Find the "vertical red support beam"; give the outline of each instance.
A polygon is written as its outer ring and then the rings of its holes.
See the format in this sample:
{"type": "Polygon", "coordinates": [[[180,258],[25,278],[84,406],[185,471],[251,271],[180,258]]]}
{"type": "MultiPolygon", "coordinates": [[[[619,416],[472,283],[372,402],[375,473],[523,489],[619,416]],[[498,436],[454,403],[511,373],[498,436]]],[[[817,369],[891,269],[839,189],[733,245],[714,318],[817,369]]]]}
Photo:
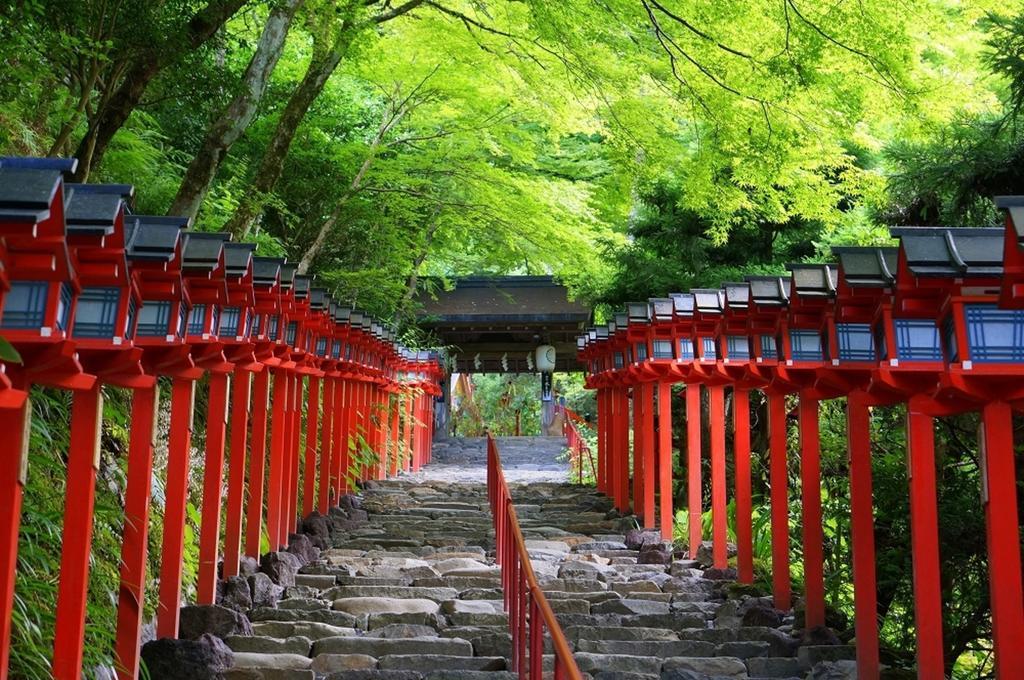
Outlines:
{"type": "Polygon", "coordinates": [[[133,394],[127,467],[127,484],[125,494],[125,521],[122,538],[120,577],[115,643],[116,673],[121,680],[135,680],[139,674],[140,644],[148,549],[149,514],[158,389],[154,381],[154,386],[135,390],[133,394]]]}
{"type": "Polygon", "coordinates": [[[719,385],[709,387],[709,415],[711,440],[712,532],[713,567],[723,569],[728,567],[726,500],[726,483],[725,422],[724,387],[719,385]]]}
{"type": "MultiPolygon", "coordinates": [[[[317,440],[320,392],[320,378],[312,375],[309,380],[309,389],[307,409],[307,417],[305,451],[305,467],[303,489],[302,516],[306,517],[313,512],[316,494],[317,456],[317,440]]],[[[323,419],[325,424],[330,420],[326,412],[323,419]]]]}
{"type": "Polygon", "coordinates": [[[770,488],[773,598],[776,609],[788,610],[791,606],[791,584],[789,570],[789,513],[786,413],[785,394],[776,392],[767,393],[769,428],[769,468],[770,488]]]}
{"type": "Polygon", "coordinates": [[[334,425],[336,418],[334,398],[336,387],[336,380],[325,376],[323,388],[323,409],[320,438],[321,448],[321,455],[317,493],[317,509],[319,513],[324,514],[328,512],[331,488],[333,484],[334,456],[334,425]]]}
{"type": "Polygon", "coordinates": [[[617,499],[618,509],[622,512],[627,512],[630,508],[629,485],[629,464],[630,460],[629,439],[629,399],[628,388],[623,387],[618,389],[617,410],[617,433],[616,452],[618,456],[616,477],[618,494],[617,499]]]}
{"type": "Polygon", "coordinates": [[[643,453],[644,449],[643,410],[642,385],[635,385],[632,390],[632,430],[633,434],[632,449],[632,487],[633,493],[632,506],[634,514],[643,519],[642,514],[644,510],[644,474],[643,470],[644,458],[643,453]]]}
{"type": "Polygon", "coordinates": [[[389,420],[388,402],[387,394],[383,388],[377,385],[376,390],[377,395],[376,406],[376,448],[378,452],[379,460],[376,470],[376,479],[385,479],[389,462],[389,453],[387,445],[389,420]]]}
{"type": "Polygon", "coordinates": [[[1018,521],[1016,490],[1016,468],[1014,455],[1012,418],[1010,406],[1002,401],[986,404],[982,411],[982,450],[984,495],[992,613],[993,643],[996,672],[998,679],[1016,677],[1024,666],[1024,597],[1021,580],[1020,539],[1018,521]]]}
{"type": "Polygon", "coordinates": [[[210,374],[208,410],[206,428],[206,448],[204,462],[203,491],[197,593],[197,603],[203,605],[215,603],[223,478],[223,474],[229,382],[229,374],[218,372],[210,374]]]}
{"type": "Polygon", "coordinates": [[[238,574],[241,549],[242,518],[245,492],[246,453],[249,424],[248,420],[251,392],[251,370],[237,369],[232,387],[230,420],[231,426],[225,537],[224,542],[223,577],[227,578],[238,574]]]}
{"type": "Polygon", "coordinates": [[[824,567],[820,459],[819,401],[802,394],[799,401],[799,430],[801,453],[801,480],[802,532],[805,593],[805,625],[807,629],[825,624],[824,567]]]}
{"type": "Polygon", "coordinates": [[[391,411],[391,428],[390,426],[391,440],[390,476],[397,476],[399,470],[400,454],[399,448],[400,438],[400,423],[399,402],[397,393],[395,393],[394,398],[389,400],[391,411]]]}
{"type": "Polygon", "coordinates": [[[671,405],[671,384],[662,380],[658,385],[658,411],[659,444],[658,449],[659,524],[663,540],[669,541],[673,539],[673,507],[672,488],[673,466],[671,405]]]}
{"type": "Polygon", "coordinates": [[[264,491],[266,447],[268,423],[267,417],[270,387],[270,369],[266,368],[255,375],[253,389],[252,427],[249,462],[250,468],[248,491],[245,549],[245,555],[257,559],[260,554],[260,545],[263,526],[264,491]]]}
{"type": "Polygon", "coordinates": [[[403,440],[404,453],[403,470],[407,471],[411,470],[412,462],[412,415],[413,395],[411,391],[405,391],[403,402],[404,407],[403,440]]]}
{"type": "Polygon", "coordinates": [[[188,453],[191,448],[191,433],[195,416],[196,382],[178,377],[171,385],[171,428],[167,441],[167,475],[164,510],[164,542],[161,550],[160,573],[160,601],[157,611],[157,637],[177,638],[178,634],[178,611],[181,601],[181,557],[184,550],[185,532],[185,504],[188,499],[188,453]]]}
{"type": "Polygon", "coordinates": [[[284,486],[285,448],[287,423],[286,418],[289,388],[288,370],[280,369],[274,372],[269,463],[267,491],[267,533],[270,543],[270,551],[277,551],[281,546],[279,540],[280,534],[279,529],[282,517],[282,505],[284,486]]]}
{"type": "Polygon", "coordinates": [[[92,389],[74,392],[72,405],[70,443],[67,466],[67,475],[60,576],[56,606],[56,620],[52,666],[53,677],[62,680],[78,680],[82,672],[86,606],[95,496],[96,477],[99,461],[103,401],[98,381],[92,389]]]}
{"type": "Polygon", "coordinates": [[[286,518],[281,527],[282,532],[281,544],[287,546],[289,542],[289,534],[296,530],[296,520],[298,513],[298,497],[301,484],[301,470],[300,449],[302,441],[302,413],[305,407],[304,375],[295,374],[294,382],[295,388],[292,404],[291,423],[291,439],[290,458],[286,512],[286,518]]]}
{"type": "Polygon", "coordinates": [[[851,506],[851,543],[853,555],[853,569],[855,618],[855,634],[857,642],[857,666],[858,678],[862,680],[876,680],[879,676],[879,649],[877,619],[877,594],[872,489],[870,426],[870,414],[865,394],[860,391],[849,395],[847,405],[847,426],[849,457],[851,506]]]}
{"type": "Polygon", "coordinates": [[[737,558],[738,582],[752,584],[754,579],[753,557],[752,519],[751,464],[749,393],[746,389],[736,388],[733,393],[734,453],[736,508],[737,558]]]}
{"type": "Polygon", "coordinates": [[[922,411],[918,398],[912,398],[908,405],[907,415],[908,471],[910,491],[911,531],[914,597],[914,608],[917,648],[918,676],[922,678],[942,678],[945,674],[943,647],[942,604],[934,448],[934,419],[922,411]]]}
{"type": "Polygon", "coordinates": [[[691,559],[695,559],[703,537],[702,533],[701,442],[701,404],[700,385],[695,383],[686,386],[687,449],[688,501],[689,548],[691,559]]]}
{"type": "Polygon", "coordinates": [[[643,520],[645,528],[655,528],[657,520],[655,508],[655,446],[654,423],[654,384],[650,382],[641,384],[639,393],[642,406],[642,424],[643,438],[642,443],[643,505],[643,520]]]}
{"type": "Polygon", "coordinates": [[[2,392],[4,404],[0,411],[0,430],[6,433],[6,455],[0,456],[0,495],[4,500],[0,505],[0,615],[0,680],[7,680],[9,660],[14,587],[16,575],[18,540],[25,473],[27,468],[28,436],[31,413],[31,406],[26,393],[19,390],[7,389],[2,392]]]}
{"type": "Polygon", "coordinates": [[[600,387],[596,392],[597,416],[597,470],[596,487],[599,492],[607,493],[606,481],[605,476],[607,468],[605,457],[607,452],[605,437],[607,427],[605,409],[605,402],[606,390],[600,387]]]}
{"type": "Polygon", "coordinates": [[[336,462],[334,476],[335,494],[332,502],[337,503],[340,496],[349,492],[347,475],[350,465],[350,439],[352,430],[354,389],[352,380],[339,381],[338,391],[334,400],[341,403],[341,407],[338,411],[339,423],[336,436],[335,451],[336,462]]]}

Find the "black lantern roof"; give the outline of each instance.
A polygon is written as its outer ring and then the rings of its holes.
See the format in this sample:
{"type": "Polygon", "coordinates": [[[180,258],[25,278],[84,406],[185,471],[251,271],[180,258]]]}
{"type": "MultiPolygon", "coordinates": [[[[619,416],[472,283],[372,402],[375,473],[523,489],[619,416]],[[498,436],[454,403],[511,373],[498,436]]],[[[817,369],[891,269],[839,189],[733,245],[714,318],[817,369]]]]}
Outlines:
{"type": "Polygon", "coordinates": [[[616,326],[620,329],[624,329],[628,324],[629,319],[627,314],[624,312],[619,312],[614,315],[614,322],[616,326]]]}
{"type": "Polygon", "coordinates": [[[747,309],[750,298],[750,284],[747,282],[725,282],[723,287],[725,298],[725,306],[729,309],[747,309]]]}
{"type": "Polygon", "coordinates": [[[599,340],[606,340],[609,336],[609,330],[607,326],[603,327],[596,327],[596,338],[599,340]]]}
{"type": "Polygon", "coordinates": [[[791,284],[790,279],[776,276],[751,276],[746,279],[750,286],[750,300],[758,305],[781,306],[788,304],[790,295],[791,284]]]}
{"type": "Polygon", "coordinates": [[[674,306],[674,311],[676,316],[685,317],[692,316],[695,309],[695,301],[692,293],[672,293],[668,296],[673,300],[674,306]]]}
{"type": "Polygon", "coordinates": [[[348,324],[353,313],[350,308],[339,305],[335,311],[334,318],[335,322],[341,324],[348,324]]]}
{"type": "Polygon", "coordinates": [[[170,261],[174,258],[178,244],[184,230],[189,227],[191,220],[185,217],[174,217],[133,215],[126,218],[125,227],[126,255],[131,260],[139,260],[170,261]]]}
{"type": "Polygon", "coordinates": [[[354,328],[361,328],[363,323],[364,317],[364,313],[358,310],[354,310],[350,312],[349,321],[350,325],[354,328]]]}
{"type": "Polygon", "coordinates": [[[651,311],[648,302],[627,302],[626,309],[629,323],[646,323],[650,321],[651,315],[651,311]]]}
{"type": "Polygon", "coordinates": [[[310,290],[310,309],[313,311],[322,311],[328,308],[328,297],[326,288],[319,287],[315,287],[310,290]]]}
{"type": "Polygon", "coordinates": [[[72,189],[76,192],[90,194],[110,194],[119,196],[124,200],[126,204],[131,204],[135,195],[135,189],[133,185],[129,184],[93,184],[71,183],[65,183],[65,189],[72,189]]]}
{"type": "Polygon", "coordinates": [[[996,228],[964,228],[911,227],[890,229],[891,235],[900,239],[909,270],[916,276],[998,276],[1002,274],[1004,230],[996,228]]]}
{"type": "Polygon", "coordinates": [[[253,257],[253,271],[254,285],[265,286],[273,286],[277,281],[285,259],[270,257],[253,257]]]}
{"type": "Polygon", "coordinates": [[[16,168],[36,170],[55,171],[65,175],[69,175],[75,172],[79,161],[75,158],[33,157],[0,157],[0,168],[16,168]]]}
{"type": "Polygon", "coordinates": [[[617,321],[608,321],[605,326],[609,334],[609,336],[614,335],[617,330],[618,326],[617,321]]]}
{"type": "Polygon", "coordinates": [[[229,277],[240,277],[245,276],[248,271],[250,263],[253,259],[253,254],[257,245],[250,243],[231,243],[229,242],[224,244],[225,265],[226,275],[229,277]]]}
{"type": "Polygon", "coordinates": [[[188,271],[211,271],[217,267],[225,244],[230,240],[230,235],[226,233],[214,232],[186,232],[185,237],[183,259],[183,268],[188,271]]]}
{"type": "Polygon", "coordinates": [[[898,259],[898,247],[833,247],[831,252],[839,258],[844,280],[850,286],[861,286],[890,287],[894,282],[898,259]]]}
{"type": "Polygon", "coordinates": [[[997,196],[995,199],[996,206],[1008,213],[1019,244],[1024,245],[1024,196],[997,196]]]}
{"type": "Polygon", "coordinates": [[[284,262],[281,266],[281,282],[282,290],[289,291],[292,289],[296,275],[298,265],[293,263],[284,262]]]}
{"type": "Polygon", "coordinates": [[[68,235],[96,236],[100,237],[113,234],[117,217],[122,208],[123,198],[119,193],[96,193],[82,192],[73,186],[65,185],[65,217],[68,235]]]}
{"type": "Polygon", "coordinates": [[[673,317],[674,306],[671,298],[650,298],[648,302],[649,306],[653,313],[653,318],[657,321],[671,321],[673,317]]]}
{"type": "Polygon", "coordinates": [[[39,222],[48,218],[51,204],[58,189],[61,185],[61,173],[56,170],[0,166],[0,220],[5,218],[20,221],[39,222]]]}
{"type": "Polygon", "coordinates": [[[311,277],[297,274],[294,278],[293,283],[293,287],[295,298],[298,300],[305,300],[309,295],[311,284],[311,277]]]}
{"type": "Polygon", "coordinates": [[[711,314],[722,313],[724,306],[724,295],[722,289],[692,289],[697,311],[706,314],[711,314]]]}
{"type": "Polygon", "coordinates": [[[798,294],[804,297],[831,297],[835,296],[838,279],[837,267],[832,264],[791,264],[787,266],[792,273],[792,283],[795,287],[798,294]]]}

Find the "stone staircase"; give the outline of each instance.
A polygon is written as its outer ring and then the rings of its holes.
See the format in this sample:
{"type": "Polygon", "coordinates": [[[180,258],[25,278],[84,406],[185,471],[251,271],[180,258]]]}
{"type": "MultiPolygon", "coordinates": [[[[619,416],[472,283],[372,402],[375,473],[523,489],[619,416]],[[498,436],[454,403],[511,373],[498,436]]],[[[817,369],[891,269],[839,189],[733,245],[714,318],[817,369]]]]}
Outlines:
{"type": "MultiPolygon", "coordinates": [[[[392,481],[367,483],[360,497],[349,496],[327,516],[308,517],[286,553],[272,553],[245,565],[245,575],[227,580],[216,607],[186,607],[182,612],[181,641],[154,641],[143,649],[154,678],[250,680],[510,680],[511,641],[502,607],[499,568],[493,564],[493,539],[485,485],[485,449],[482,441],[454,439],[437,444],[430,469],[392,481]]],[[[710,546],[703,546],[696,560],[683,559],[653,533],[636,530],[632,518],[618,516],[607,499],[592,490],[565,484],[566,468],[556,460],[563,447],[561,438],[507,438],[498,443],[535,570],[572,646],[581,671],[597,680],[700,680],[728,678],[852,678],[852,650],[824,631],[807,640],[792,636],[792,619],[728,579],[732,574],[707,568],[710,546]]]]}

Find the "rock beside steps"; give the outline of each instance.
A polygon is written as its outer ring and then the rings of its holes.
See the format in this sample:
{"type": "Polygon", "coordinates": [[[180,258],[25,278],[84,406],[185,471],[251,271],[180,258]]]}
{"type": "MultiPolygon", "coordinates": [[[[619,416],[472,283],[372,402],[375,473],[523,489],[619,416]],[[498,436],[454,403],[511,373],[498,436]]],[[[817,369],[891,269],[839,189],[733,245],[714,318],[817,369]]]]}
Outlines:
{"type": "MultiPolygon", "coordinates": [[[[249,575],[228,581],[220,600],[223,607],[185,609],[181,636],[198,639],[177,644],[209,647],[203,661],[190,666],[178,647],[172,669],[152,678],[262,680],[511,680],[511,640],[502,606],[499,568],[493,563],[493,535],[484,484],[459,481],[458,470],[484,465],[484,448],[464,439],[457,447],[458,465],[445,466],[443,454],[435,471],[393,481],[368,483],[360,498],[349,497],[327,518],[314,517],[303,526],[309,538],[295,538],[296,561],[282,554],[245,567],[249,575]],[[306,541],[319,543],[323,550],[309,550],[306,541]]],[[[561,450],[561,442],[543,439],[536,466],[518,449],[509,459],[523,458],[529,470],[525,483],[511,488],[535,570],[584,673],[595,680],[702,680],[774,678],[852,679],[853,650],[824,631],[807,641],[794,634],[792,617],[772,609],[770,599],[758,597],[698,561],[674,554],[653,534],[631,530],[635,522],[612,511],[609,501],[591,490],[537,477],[561,450]]],[[[545,669],[552,669],[551,647],[547,640],[545,669]]]]}

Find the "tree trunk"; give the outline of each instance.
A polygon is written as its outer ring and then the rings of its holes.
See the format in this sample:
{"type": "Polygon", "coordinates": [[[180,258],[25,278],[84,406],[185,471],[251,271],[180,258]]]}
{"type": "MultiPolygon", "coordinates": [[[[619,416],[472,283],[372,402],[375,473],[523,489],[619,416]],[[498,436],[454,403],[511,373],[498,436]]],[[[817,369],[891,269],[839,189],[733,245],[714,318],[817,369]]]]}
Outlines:
{"type": "Polygon", "coordinates": [[[295,89],[282,113],[270,142],[265,151],[249,189],[225,228],[239,240],[245,238],[262,214],[264,208],[281,175],[284,163],[297,130],[313,103],[319,96],[351,44],[352,36],[347,26],[330,51],[312,60],[301,82],[295,89]]]}
{"type": "Polygon", "coordinates": [[[150,81],[164,68],[174,63],[186,53],[199,47],[211,38],[248,0],[211,0],[205,7],[194,15],[182,32],[169,36],[167,40],[139,57],[128,72],[107,103],[98,110],[74,155],[80,161],[74,177],[75,181],[86,182],[93,166],[98,164],[111,140],[140,102],[143,94],[150,81]]]}
{"type": "Polygon", "coordinates": [[[426,230],[423,247],[414,259],[402,303],[399,307],[398,312],[399,315],[411,313],[411,303],[417,290],[420,270],[428,255],[434,237],[440,225],[440,222],[435,211],[434,218],[426,230]]]}
{"type": "Polygon", "coordinates": [[[201,147],[187,169],[175,198],[168,213],[195,218],[200,206],[210,188],[220,166],[231,147],[241,136],[252,122],[259,104],[282,52],[292,21],[303,0],[282,0],[272,11],[265,25],[256,49],[243,76],[241,89],[209,129],[201,147]]]}

